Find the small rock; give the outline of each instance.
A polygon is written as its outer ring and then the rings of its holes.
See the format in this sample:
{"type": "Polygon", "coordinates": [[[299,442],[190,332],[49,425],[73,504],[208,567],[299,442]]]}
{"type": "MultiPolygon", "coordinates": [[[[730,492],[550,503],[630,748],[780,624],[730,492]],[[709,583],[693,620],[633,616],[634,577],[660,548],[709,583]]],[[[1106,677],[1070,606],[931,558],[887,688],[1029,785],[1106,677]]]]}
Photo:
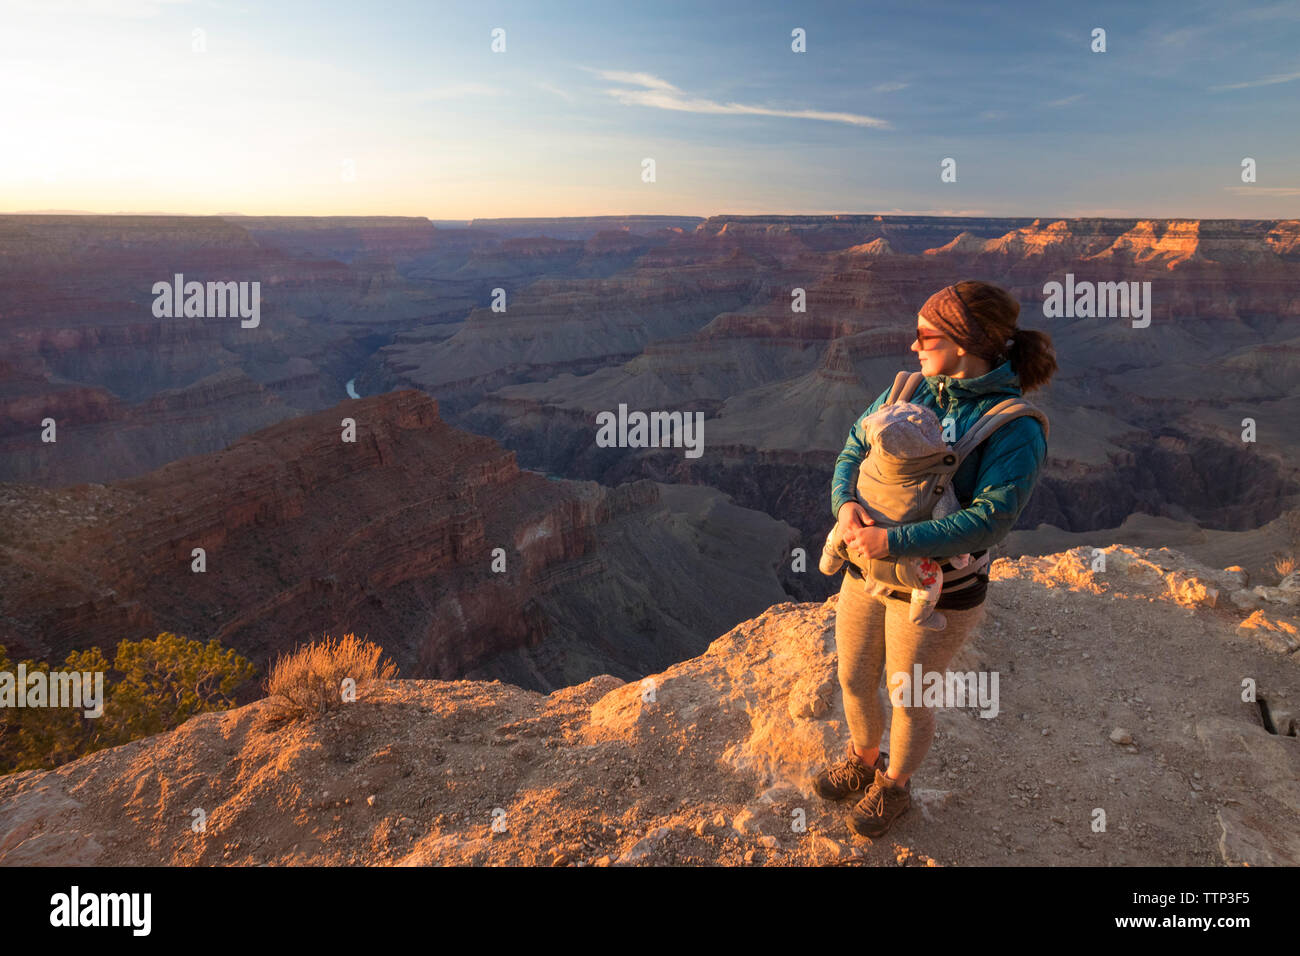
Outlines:
{"type": "Polygon", "coordinates": [[[1236,632],[1238,636],[1259,644],[1267,649],[1280,653],[1289,654],[1300,648],[1300,637],[1295,626],[1284,620],[1268,617],[1261,611],[1256,611],[1238,625],[1236,632]]]}
{"type": "Polygon", "coordinates": [[[766,835],[759,838],[759,843],[763,846],[770,849],[776,848],[779,844],[777,837],[770,835],[766,835]]]}
{"type": "Polygon", "coordinates": [[[1232,585],[1238,588],[1243,588],[1249,586],[1249,574],[1245,569],[1237,565],[1233,565],[1224,569],[1222,573],[1232,585]]]}
{"type": "Polygon", "coordinates": [[[814,846],[821,853],[828,856],[835,861],[844,858],[847,852],[844,845],[833,839],[817,835],[814,839],[814,846]]]}
{"type": "Polygon", "coordinates": [[[618,863],[623,864],[635,863],[641,861],[654,852],[657,846],[670,832],[669,827],[659,826],[650,832],[620,856],[618,863]]]}
{"type": "Polygon", "coordinates": [[[1120,745],[1126,745],[1134,743],[1131,732],[1123,728],[1117,727],[1110,732],[1109,739],[1113,742],[1120,745]]]}
{"type": "Polygon", "coordinates": [[[1229,596],[1232,603],[1242,610],[1253,611],[1261,608],[1265,603],[1264,598],[1253,591],[1244,588],[1239,590],[1232,591],[1229,596]]]}
{"type": "Polygon", "coordinates": [[[793,719],[821,718],[830,713],[835,694],[838,690],[838,680],[834,674],[823,674],[819,679],[814,676],[803,678],[796,682],[788,697],[787,710],[793,719]]]}
{"type": "Polygon", "coordinates": [[[376,802],[376,796],[372,794],[367,797],[366,799],[367,805],[374,806],[376,802]]]}

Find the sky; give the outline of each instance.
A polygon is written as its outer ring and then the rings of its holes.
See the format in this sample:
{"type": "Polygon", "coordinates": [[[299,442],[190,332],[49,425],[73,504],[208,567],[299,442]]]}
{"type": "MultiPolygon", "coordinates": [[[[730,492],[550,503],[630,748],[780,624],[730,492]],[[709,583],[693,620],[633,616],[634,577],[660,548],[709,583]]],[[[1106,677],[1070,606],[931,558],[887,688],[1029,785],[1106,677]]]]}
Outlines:
{"type": "Polygon", "coordinates": [[[1034,217],[1293,218],[1300,216],[1300,2],[877,2],[609,2],[337,3],[332,0],[0,0],[0,210],[275,215],[412,215],[440,219],[655,214],[671,215],[872,213],[1034,217]],[[1244,158],[1255,160],[1256,182],[1241,182],[1244,158]],[[943,160],[955,160],[955,182],[940,180],[943,160]],[[1095,28],[1105,29],[1105,53],[1091,50],[1095,28]],[[792,50],[794,30],[803,30],[806,52],[792,50]],[[654,181],[643,179],[645,159],[654,160],[654,181]]]}

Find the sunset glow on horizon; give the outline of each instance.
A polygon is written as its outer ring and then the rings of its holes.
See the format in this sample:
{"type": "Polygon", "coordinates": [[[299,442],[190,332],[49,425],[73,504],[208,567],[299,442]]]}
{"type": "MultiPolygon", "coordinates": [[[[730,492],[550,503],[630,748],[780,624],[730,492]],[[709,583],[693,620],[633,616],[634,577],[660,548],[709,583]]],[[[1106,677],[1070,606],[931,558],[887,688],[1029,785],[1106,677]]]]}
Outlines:
{"type": "Polygon", "coordinates": [[[796,11],[731,2],[706,11],[670,2],[626,9],[584,4],[456,4],[434,11],[416,3],[399,3],[384,17],[352,5],[289,2],[267,10],[179,0],[11,0],[0,5],[0,64],[7,142],[0,154],[0,212],[423,216],[435,219],[560,216],[872,213],[987,216],[1277,218],[1300,216],[1300,124],[1278,121],[1296,113],[1295,35],[1300,8],[1277,4],[1194,15],[1173,3],[1138,10],[1117,2],[1048,12],[1035,5],[883,4],[871,12],[825,3],[796,11]],[[1109,35],[1107,52],[1090,52],[1090,33],[1100,25],[1109,35]],[[1259,166],[1256,183],[1240,179],[1244,156],[1259,166]],[[957,181],[941,182],[940,163],[956,159],[957,181]],[[807,53],[792,51],[794,30],[805,31],[807,53]],[[654,159],[654,181],[642,180],[645,159],[654,159]]]}

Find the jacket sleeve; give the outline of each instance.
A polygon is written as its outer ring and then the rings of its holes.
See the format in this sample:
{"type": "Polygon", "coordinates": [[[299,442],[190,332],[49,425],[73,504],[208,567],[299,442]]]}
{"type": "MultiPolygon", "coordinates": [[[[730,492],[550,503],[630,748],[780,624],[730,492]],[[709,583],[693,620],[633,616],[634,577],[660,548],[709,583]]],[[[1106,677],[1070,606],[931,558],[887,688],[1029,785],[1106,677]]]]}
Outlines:
{"type": "Polygon", "coordinates": [[[834,469],[831,485],[831,496],[832,516],[837,518],[840,507],[847,501],[856,500],[854,492],[857,477],[856,470],[866,455],[870,447],[865,441],[861,426],[862,419],[877,411],[883,404],[892,389],[892,382],[853,425],[850,430],[845,447],[838,457],[834,469]]]}
{"type": "Polygon", "coordinates": [[[1046,442],[1041,424],[1034,418],[1025,416],[1008,423],[988,437],[983,444],[983,455],[976,485],[977,491],[969,507],[941,518],[906,524],[887,529],[888,555],[894,557],[925,557],[943,558],[990,548],[1008,535],[1030,498],[1046,455],[1046,442]]]}

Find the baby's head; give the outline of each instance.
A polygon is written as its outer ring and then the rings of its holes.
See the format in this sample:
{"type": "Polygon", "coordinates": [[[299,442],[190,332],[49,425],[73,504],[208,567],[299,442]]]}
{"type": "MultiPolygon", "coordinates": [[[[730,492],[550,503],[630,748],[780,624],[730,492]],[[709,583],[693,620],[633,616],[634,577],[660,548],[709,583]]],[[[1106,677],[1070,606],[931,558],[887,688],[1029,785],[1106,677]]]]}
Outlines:
{"type": "Polygon", "coordinates": [[[874,449],[878,448],[895,458],[906,459],[925,456],[949,449],[943,440],[940,422],[933,411],[921,405],[904,402],[885,406],[865,418],[863,424],[866,442],[874,449]]]}

